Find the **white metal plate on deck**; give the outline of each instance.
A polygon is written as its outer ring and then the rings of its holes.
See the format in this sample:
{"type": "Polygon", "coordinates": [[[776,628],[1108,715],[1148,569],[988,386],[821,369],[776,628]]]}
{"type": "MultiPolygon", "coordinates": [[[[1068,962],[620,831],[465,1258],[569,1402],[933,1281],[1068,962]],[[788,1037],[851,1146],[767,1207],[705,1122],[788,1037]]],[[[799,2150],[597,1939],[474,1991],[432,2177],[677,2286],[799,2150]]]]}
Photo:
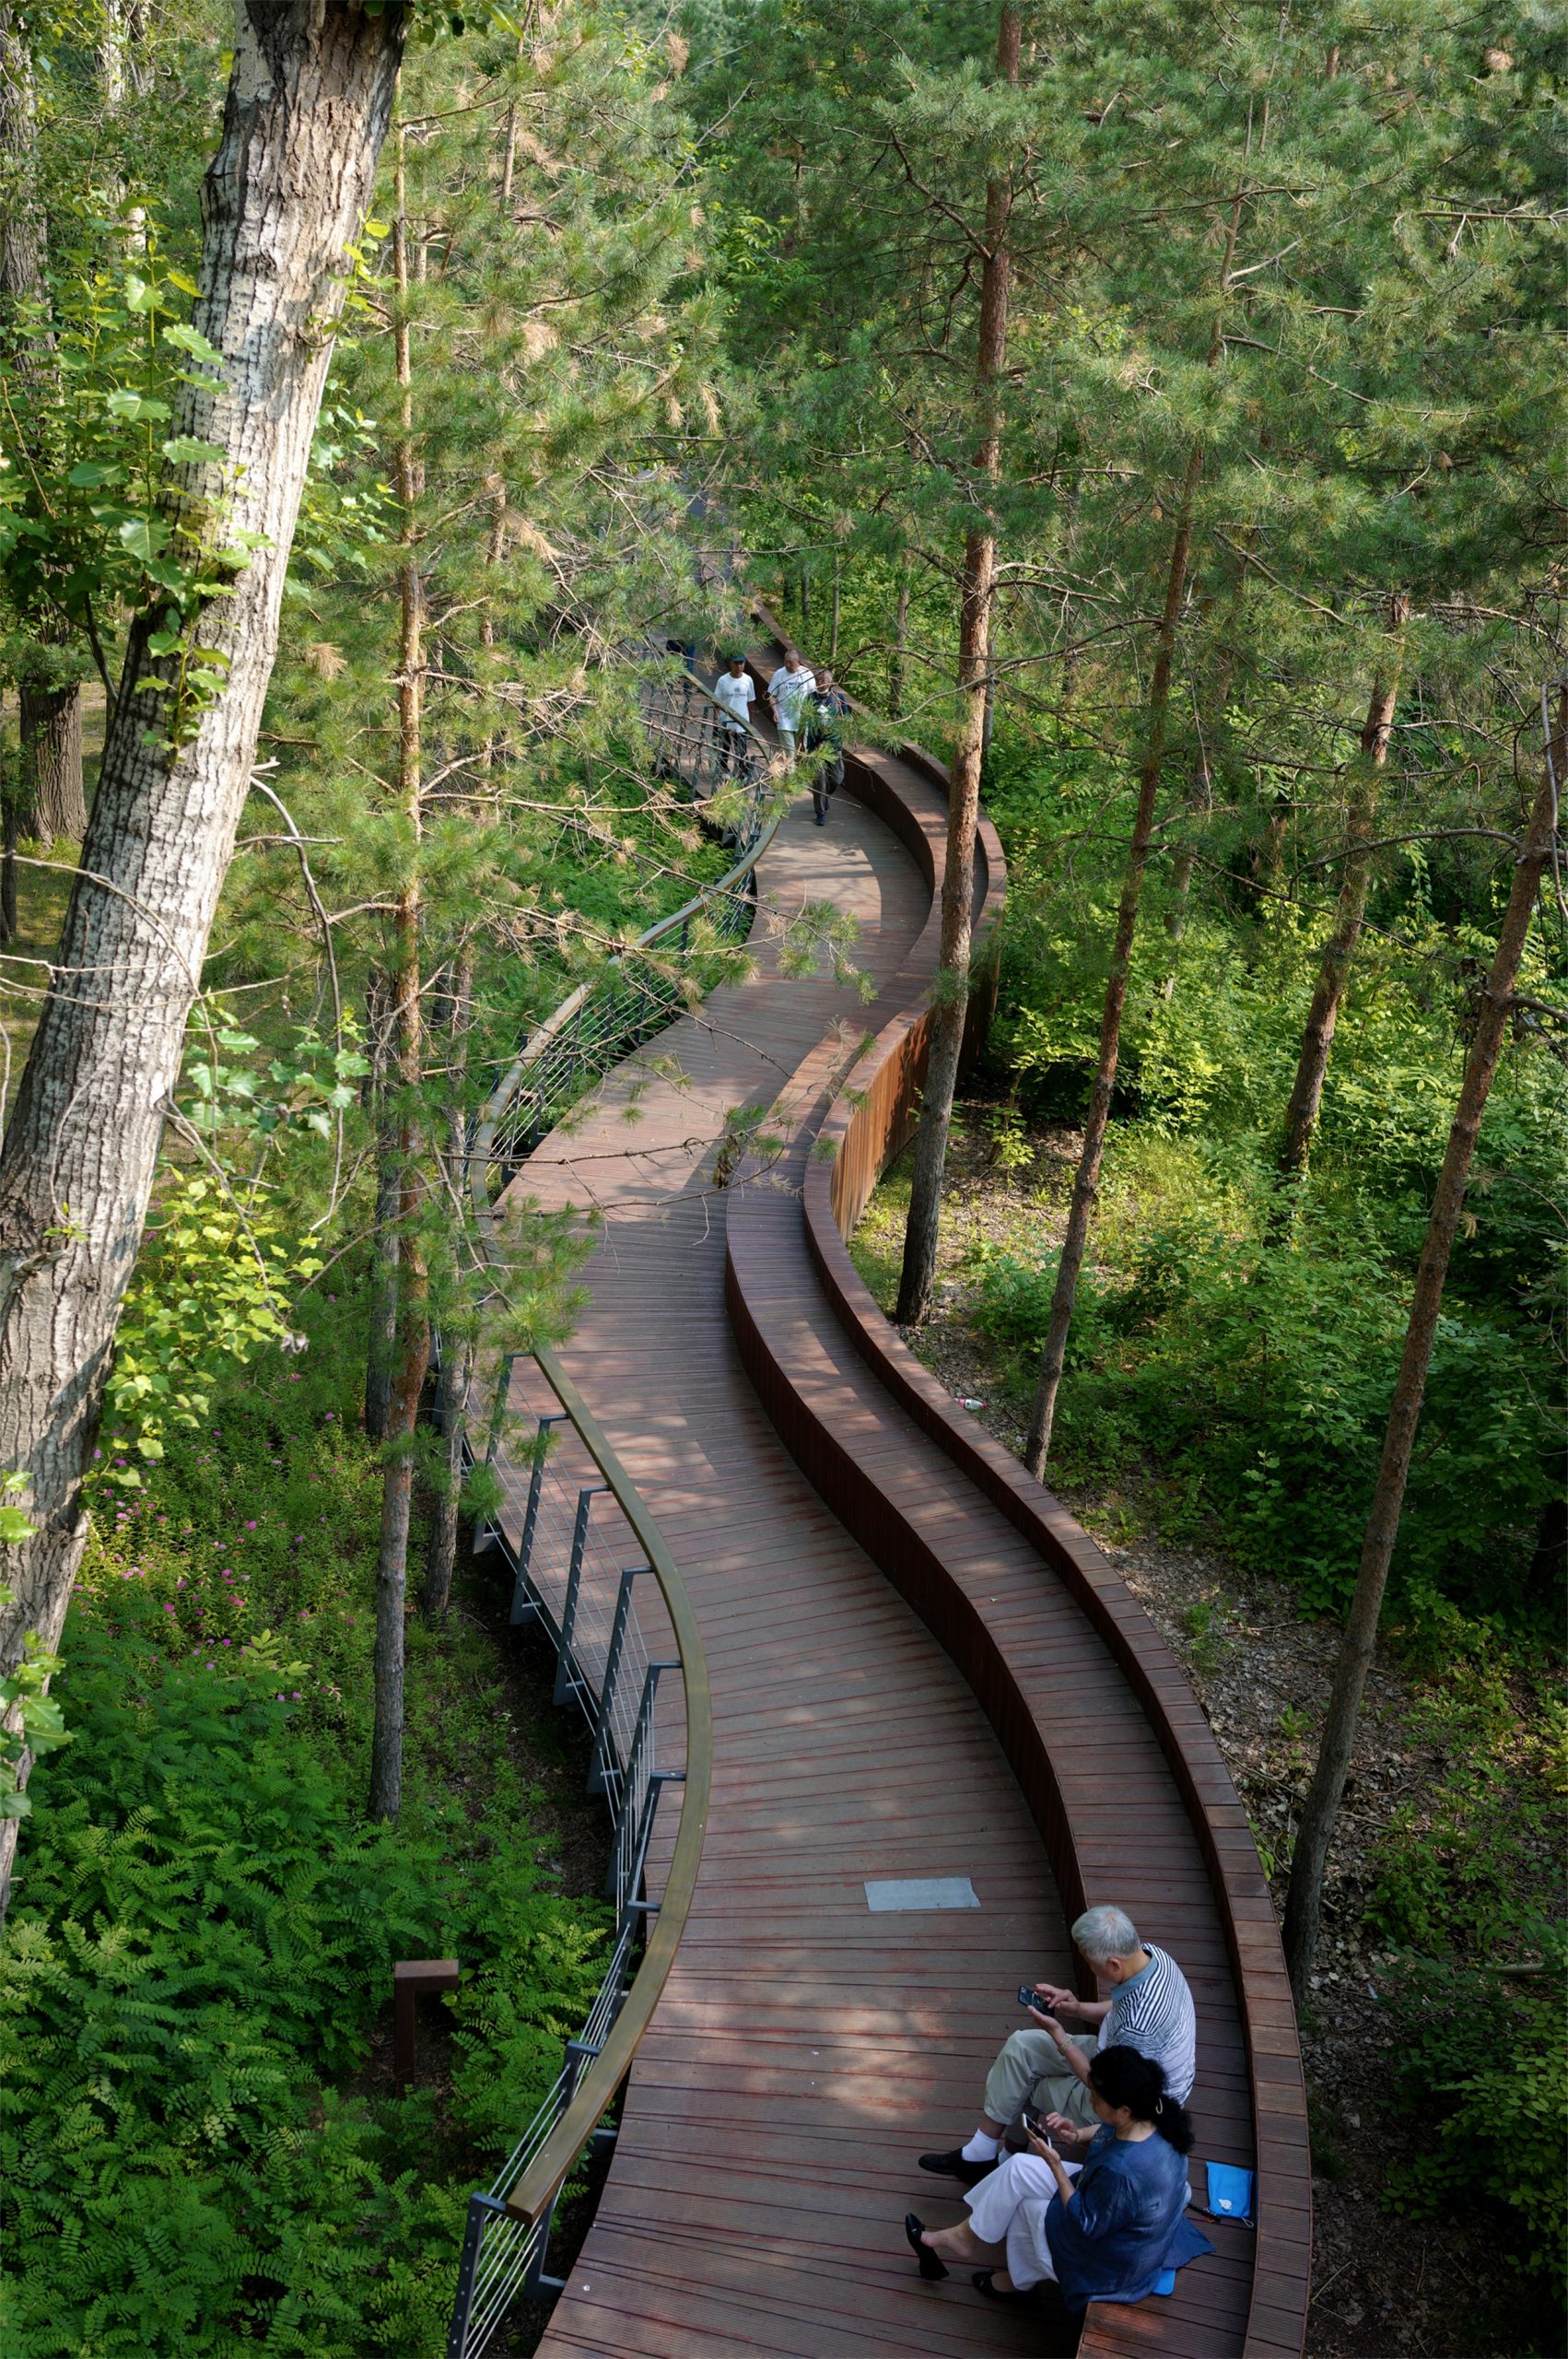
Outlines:
{"type": "Polygon", "coordinates": [[[981,1906],[969,1877],[867,1880],[864,1884],[868,1909],[874,1913],[977,1908],[981,1906]]]}

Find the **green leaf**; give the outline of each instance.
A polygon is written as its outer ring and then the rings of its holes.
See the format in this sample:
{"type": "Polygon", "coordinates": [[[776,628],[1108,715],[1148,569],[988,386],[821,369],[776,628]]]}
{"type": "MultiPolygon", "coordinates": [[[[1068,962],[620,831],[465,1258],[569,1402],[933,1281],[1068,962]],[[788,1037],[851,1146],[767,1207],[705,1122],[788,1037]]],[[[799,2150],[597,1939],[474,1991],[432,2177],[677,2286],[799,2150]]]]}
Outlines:
{"type": "Polygon", "coordinates": [[[118,538],[129,554],[145,561],[153,559],[168,542],[170,528],[159,519],[138,516],[128,520],[120,526],[118,538]]]}
{"type": "Polygon", "coordinates": [[[200,332],[189,325],[181,323],[170,326],[162,331],[161,341],[218,369],[223,367],[223,357],[200,332]]]}
{"type": "Polygon", "coordinates": [[[76,463],[70,470],[66,479],[73,487],[97,488],[122,480],[125,470],[119,464],[88,462],[76,463]]]}
{"type": "Polygon", "coordinates": [[[228,455],[222,447],[190,436],[181,435],[167,439],[160,446],[163,456],[173,464],[223,464],[228,455]]]}

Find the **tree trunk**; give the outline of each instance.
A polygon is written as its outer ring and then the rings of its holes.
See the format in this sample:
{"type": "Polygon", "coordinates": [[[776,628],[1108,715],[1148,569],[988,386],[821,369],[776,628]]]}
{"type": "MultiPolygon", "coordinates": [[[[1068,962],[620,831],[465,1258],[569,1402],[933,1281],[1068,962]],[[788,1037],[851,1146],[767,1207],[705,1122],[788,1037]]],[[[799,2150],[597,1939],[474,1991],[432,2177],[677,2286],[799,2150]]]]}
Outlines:
{"type": "Polygon", "coordinates": [[[382,972],[373,969],[367,984],[367,1012],[370,1069],[369,1093],[375,1121],[376,1144],[375,1162],[376,1186],[370,1271],[365,1414],[367,1438],[378,1444],[384,1442],[388,1429],[397,1318],[396,1224],[399,1202],[398,1134],[391,1101],[394,1065],[392,992],[382,972]]]}
{"type": "Polygon", "coordinates": [[[7,309],[16,302],[41,300],[45,287],[45,217],[38,183],[36,80],[24,20],[16,7],[0,6],[0,299],[7,309]]]}
{"type": "Polygon", "coordinates": [[[17,849],[19,832],[20,811],[16,789],[8,783],[0,788],[0,944],[15,940],[18,930],[17,849]]]}
{"type": "MultiPolygon", "coordinates": [[[[170,741],[173,659],[148,652],[163,609],[134,616],[94,804],[57,958],[0,1157],[0,1468],[25,1470],[36,1537],[8,1551],[4,1572],[17,1602],[0,1608],[0,1667],[15,1665],[28,1630],[56,1646],[87,1532],[82,1496],[121,1301],[139,1244],[165,1116],[218,897],[248,790],[264,695],[275,658],[283,584],[351,244],[368,208],[403,45],[405,18],[396,6],[370,16],[360,0],[252,1],[237,13],[234,58],[219,147],[203,183],[204,239],[194,325],[222,354],[223,392],[183,387],[170,431],[219,445],[225,461],[187,464],[169,501],[172,520],[192,524],[222,499],[225,534],[260,536],[228,595],[210,601],[200,633],[228,662],[225,685],[170,741]]],[[[17,1822],[0,1824],[0,1893],[6,1882],[17,1822]]]]}
{"type": "MultiPolygon", "coordinates": [[[[995,529],[989,518],[966,538],[961,599],[958,678],[964,714],[950,774],[946,859],[942,889],[940,957],[895,1317],[904,1325],[919,1324],[927,1314],[935,1270],[944,1164],[966,1015],[970,977],[974,857],[985,728],[996,553],[995,529]]],[[[1008,235],[1012,199],[1012,179],[1002,176],[988,182],[976,372],[981,433],[973,464],[985,487],[1000,477],[1000,381],[1005,362],[1011,266],[1008,235]]],[[[998,77],[1017,84],[1021,52],[1021,21],[1017,8],[1004,4],[1000,15],[996,64],[998,77]]]]}
{"type": "Polygon", "coordinates": [[[1102,1018],[1097,1066],[1061,1252],[1024,1457],[1029,1472],[1041,1480],[1048,1453],[1069,1332],[1094,1204],[1119,1054],[1119,1040],[1143,877],[1151,846],[1157,797],[1164,758],[1170,683],[1177,628],[1186,590],[1192,534],[1193,506],[1201,464],[1201,445],[1195,443],[1188,457],[1169,560],[1164,609],[1149,696],[1149,733],[1140,777],[1140,792],[1123,881],[1102,1018]]]}
{"type": "Polygon", "coordinates": [[[399,795],[411,829],[410,866],[397,903],[395,1012],[399,1089],[398,1328],[384,1455],[383,1499],[377,1573],[377,1629],[374,1661],[374,1723],[369,1809],[372,1819],[396,1819],[401,1801],[405,1613],[408,1546],[418,1407],[430,1354],[426,1278],[415,1228],[420,1199],[415,1109],[423,1077],[419,850],[422,818],[424,602],[416,508],[421,485],[415,447],[408,312],[409,274],[404,171],[404,134],[398,133],[393,252],[396,296],[394,345],[403,413],[395,475],[402,515],[401,634],[399,677],[399,795]]]}
{"type": "MultiPolygon", "coordinates": [[[[1305,1176],[1318,1115],[1326,1074],[1338,1018],[1364,916],[1369,881],[1368,845],[1375,836],[1379,771],[1385,764],[1397,700],[1398,668],[1397,663],[1375,679],[1360,743],[1360,757],[1352,776],[1345,829],[1345,855],[1333,929],[1325,949],[1304,1034],[1278,1159],[1281,1180],[1294,1184],[1305,1176]]],[[[1408,616],[1408,600],[1401,597],[1393,604],[1393,628],[1399,628],[1408,616]]]]}
{"type": "MultiPolygon", "coordinates": [[[[46,220],[38,177],[36,81],[26,29],[13,10],[0,8],[0,308],[18,373],[37,393],[57,385],[54,339],[44,309],[48,302],[46,220]]],[[[61,835],[79,841],[85,832],[79,684],[57,677],[55,651],[67,642],[67,630],[52,610],[30,605],[18,616],[21,632],[35,641],[18,662],[21,794],[32,826],[48,844],[61,835]]],[[[35,446],[31,453],[35,467],[47,474],[47,456],[35,446]]]]}
{"type": "Polygon", "coordinates": [[[80,684],[74,681],[59,687],[23,679],[18,689],[20,758],[24,796],[30,809],[32,827],[46,847],[63,837],[81,843],[87,829],[83,769],[80,684]]]}
{"type": "Polygon", "coordinates": [[[890,718],[896,720],[902,717],[905,695],[905,663],[909,601],[908,566],[906,558],[901,563],[895,614],[894,647],[889,665],[888,709],[890,718]]]}
{"type": "Polygon", "coordinates": [[[1444,1289],[1487,1098],[1511,1014],[1520,965],[1542,874],[1550,860],[1556,826],[1558,781],[1568,772],[1568,687],[1559,693],[1554,731],[1481,1000],[1417,1273],[1403,1352],[1364,1536],[1356,1586],[1335,1669],[1318,1757],[1296,1838],[1283,1931],[1286,1961],[1298,2010],[1305,1999],[1319,1931],[1325,1869],[1350,1762],[1367,1672],[1371,1664],[1424,1394],[1444,1289]]]}
{"type": "Polygon", "coordinates": [[[465,1328],[446,1342],[441,1364],[439,1402],[442,1438],[442,1460],[427,1543],[421,1606],[427,1621],[443,1621],[447,1617],[457,1555],[468,1402],[472,1387],[475,1356],[474,1342],[465,1328]]]}
{"type": "MultiPolygon", "coordinates": [[[[464,1442],[475,1355],[474,1340],[469,1319],[461,1313],[444,1340],[438,1402],[444,1461],[438,1482],[427,1544],[422,1605],[427,1620],[444,1620],[448,1612],[457,1554],[464,1442]]],[[[460,1205],[467,1202],[468,1109],[467,1104],[467,1041],[471,1019],[474,975],[474,954],[466,945],[457,959],[451,997],[448,1058],[453,1093],[447,1130],[446,1179],[448,1201],[460,1205]]]]}

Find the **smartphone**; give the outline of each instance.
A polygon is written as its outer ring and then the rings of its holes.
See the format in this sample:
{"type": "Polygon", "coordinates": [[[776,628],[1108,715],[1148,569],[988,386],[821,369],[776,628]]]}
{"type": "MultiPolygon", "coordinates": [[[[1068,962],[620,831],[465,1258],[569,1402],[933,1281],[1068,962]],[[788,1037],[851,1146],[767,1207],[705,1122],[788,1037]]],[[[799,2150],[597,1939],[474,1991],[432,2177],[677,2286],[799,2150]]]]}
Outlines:
{"type": "Polygon", "coordinates": [[[1017,1996],[1020,2005],[1025,2008],[1037,2009],[1042,2012],[1047,2012],[1046,2001],[1038,1992],[1027,1986],[1019,1986],[1017,1996]]]}
{"type": "Polygon", "coordinates": [[[1022,2111],[1021,2118],[1024,2126],[1032,2137],[1045,2141],[1049,2137],[1045,2123],[1041,2118],[1025,2108],[1022,2111]]]}

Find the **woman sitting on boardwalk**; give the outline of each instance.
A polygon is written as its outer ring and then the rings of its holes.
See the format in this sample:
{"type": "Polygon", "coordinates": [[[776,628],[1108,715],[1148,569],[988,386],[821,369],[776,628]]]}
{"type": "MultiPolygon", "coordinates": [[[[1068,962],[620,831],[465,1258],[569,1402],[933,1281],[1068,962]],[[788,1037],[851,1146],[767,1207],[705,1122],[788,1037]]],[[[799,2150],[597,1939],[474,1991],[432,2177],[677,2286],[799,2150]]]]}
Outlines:
{"type": "Polygon", "coordinates": [[[1191,2125],[1183,2107],[1164,2093],[1164,2069],[1131,2048],[1118,2045],[1095,2052],[1089,2068],[1090,2098],[1100,2126],[1075,2177],[1047,2138],[1036,2134],[1025,2117],[1030,2152],[1009,2155],[967,2195],[970,2222],[944,2231],[928,2231],[912,2212],[905,2228],[926,2278],[946,2277],[948,2261],[981,2263],[971,2280],[982,2294],[1007,2296],[1055,2280],[1069,2314],[1081,2315],[1090,2301],[1135,2302],[1154,2290],[1161,2275],[1212,2248],[1186,2217],[1188,2190],[1184,2159],[1192,2143],[1191,2125]]]}

